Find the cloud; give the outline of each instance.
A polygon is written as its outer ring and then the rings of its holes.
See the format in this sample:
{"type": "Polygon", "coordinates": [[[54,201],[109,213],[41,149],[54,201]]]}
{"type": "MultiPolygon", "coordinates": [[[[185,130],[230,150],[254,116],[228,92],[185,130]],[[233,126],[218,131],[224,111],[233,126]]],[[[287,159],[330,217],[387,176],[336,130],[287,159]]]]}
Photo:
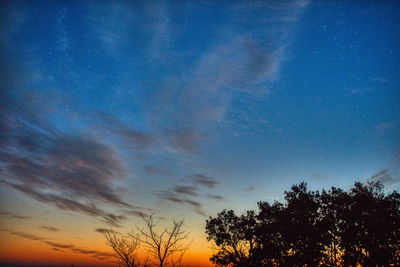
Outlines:
{"type": "Polygon", "coordinates": [[[61,231],[57,228],[53,226],[42,226],[39,228],[46,231],[54,232],[58,232],[61,231]]]}
{"type": "MultiPolygon", "coordinates": [[[[16,181],[28,185],[38,188],[45,188],[59,191],[79,197],[84,197],[90,199],[96,199],[101,201],[126,206],[130,205],[121,200],[111,187],[110,182],[123,174],[123,169],[116,153],[111,148],[84,137],[62,135],[54,137],[50,137],[39,135],[32,131],[31,138],[25,140],[25,136],[9,136],[15,139],[15,143],[8,142],[11,146],[4,150],[0,156],[2,161],[5,166],[5,172],[16,181]],[[12,154],[7,152],[11,150],[17,150],[12,154]],[[36,153],[30,155],[31,151],[36,153]]],[[[26,132],[31,129],[25,128],[26,132]]]]}
{"type": "Polygon", "coordinates": [[[74,245],[66,244],[62,244],[50,241],[46,241],[47,240],[43,241],[43,242],[52,247],[60,249],[68,249],[76,247],[74,245]]]}
{"type": "Polygon", "coordinates": [[[57,24],[59,35],[59,37],[57,41],[58,46],[58,50],[62,51],[65,54],[70,45],[70,42],[69,37],[64,25],[66,20],[67,20],[67,14],[68,12],[67,7],[64,6],[60,11],[57,17],[57,24]]]}
{"type": "Polygon", "coordinates": [[[354,95],[360,95],[369,94],[375,91],[374,90],[374,89],[369,87],[366,87],[362,88],[351,88],[347,89],[349,93],[349,94],[354,95]]]}
{"type": "Polygon", "coordinates": [[[179,186],[175,186],[173,189],[174,192],[180,194],[185,194],[190,195],[195,197],[199,195],[196,192],[198,188],[195,186],[191,186],[177,185],[179,186]]]}
{"type": "Polygon", "coordinates": [[[197,141],[201,139],[200,135],[197,133],[191,130],[179,129],[171,130],[173,129],[167,129],[164,134],[166,135],[169,142],[171,146],[181,151],[183,151],[195,154],[199,152],[199,150],[196,144],[197,141]]]}
{"type": "Polygon", "coordinates": [[[126,214],[131,215],[138,217],[144,217],[148,216],[148,214],[142,211],[137,211],[132,210],[128,211],[125,211],[126,214]]]}
{"type": "Polygon", "coordinates": [[[54,251],[61,252],[65,253],[65,251],[61,249],[53,247],[52,250],[54,251]]]}
{"type": "Polygon", "coordinates": [[[397,127],[397,123],[395,122],[384,122],[377,124],[375,127],[376,130],[384,132],[385,131],[391,130],[392,129],[396,127],[397,127]]]}
{"type": "Polygon", "coordinates": [[[21,215],[6,211],[2,210],[0,210],[0,216],[8,216],[12,218],[21,219],[29,219],[33,218],[31,216],[27,216],[21,215]]]}
{"type": "Polygon", "coordinates": [[[12,213],[11,217],[19,219],[25,219],[23,220],[28,219],[33,218],[30,216],[25,216],[13,214],[12,213]]]}
{"type": "Polygon", "coordinates": [[[110,253],[103,252],[95,250],[91,250],[83,249],[71,244],[67,244],[55,242],[42,237],[39,237],[29,233],[23,232],[16,232],[14,231],[10,233],[26,239],[27,239],[41,242],[51,247],[53,250],[61,252],[65,252],[65,250],[68,250],[75,253],[82,254],[89,254],[94,257],[97,258],[103,257],[107,258],[110,257],[114,257],[114,255],[110,253]]]}
{"type": "Polygon", "coordinates": [[[205,214],[202,209],[202,204],[199,202],[186,198],[182,198],[172,192],[168,191],[160,191],[155,193],[155,195],[157,195],[159,199],[175,203],[182,204],[186,204],[194,208],[194,211],[199,214],[203,216],[205,216],[205,214]]]}
{"type": "Polygon", "coordinates": [[[253,184],[252,186],[246,187],[244,190],[244,191],[249,192],[251,192],[255,190],[256,188],[253,184]]]}
{"type": "Polygon", "coordinates": [[[179,198],[179,196],[169,191],[167,191],[163,190],[165,191],[160,191],[155,193],[160,199],[165,200],[176,203],[182,203],[180,204],[186,203],[184,199],[179,198]]]}
{"type": "Polygon", "coordinates": [[[387,79],[385,78],[374,77],[369,79],[372,81],[383,83],[386,83],[387,81],[387,79]]]}
{"type": "MultiPolygon", "coordinates": [[[[181,204],[185,204],[193,207],[195,212],[203,216],[205,216],[201,202],[188,198],[188,196],[193,197],[198,197],[199,195],[198,191],[200,187],[204,187],[210,189],[215,187],[220,183],[215,179],[206,175],[198,174],[193,175],[189,175],[179,181],[185,184],[179,184],[175,185],[172,189],[168,190],[159,191],[154,194],[161,200],[181,204]]],[[[208,194],[206,196],[215,200],[222,200],[223,197],[216,195],[212,195],[208,194]]]]}
{"type": "Polygon", "coordinates": [[[220,182],[217,180],[211,177],[201,174],[193,174],[195,175],[190,175],[186,177],[187,180],[195,184],[196,185],[203,186],[209,188],[213,188],[217,186],[220,182]]]}
{"type": "Polygon", "coordinates": [[[97,254],[98,252],[99,251],[93,250],[88,250],[84,249],[74,248],[73,251],[81,254],[97,254]]]}
{"type": "Polygon", "coordinates": [[[170,52],[171,32],[170,17],[168,11],[167,2],[147,2],[146,5],[146,10],[148,14],[151,14],[151,21],[147,27],[152,33],[150,42],[148,46],[148,52],[153,58],[160,59],[166,58],[171,53],[166,53],[166,51],[170,52]]]}
{"type": "MultiPolygon", "coordinates": [[[[166,143],[178,152],[183,152],[195,154],[201,151],[200,146],[213,137],[213,130],[222,123],[230,122],[228,115],[232,108],[231,103],[244,98],[263,100],[269,93],[273,84],[280,79],[281,66],[287,58],[287,48],[291,42],[295,23],[299,19],[310,1],[285,1],[272,4],[267,1],[258,2],[252,3],[227,5],[229,26],[222,26],[217,32],[218,39],[213,38],[199,54],[191,66],[184,65],[181,74],[169,79],[164,79],[155,86],[156,90],[150,103],[157,103],[156,107],[152,109],[153,127],[159,130],[166,143]],[[264,20],[270,18],[269,22],[264,20]]],[[[167,21],[168,14],[163,13],[163,20],[167,21]]]]}
{"type": "Polygon", "coordinates": [[[113,1],[111,2],[97,2],[89,5],[88,8],[89,14],[86,21],[92,30],[92,32],[96,38],[100,41],[99,44],[102,45],[105,50],[115,57],[120,55],[120,51],[123,46],[127,44],[127,38],[129,35],[134,17],[133,9],[128,2],[113,1]]]}
{"type": "MultiPolygon", "coordinates": [[[[135,82],[134,88],[146,88],[146,99],[141,103],[147,120],[146,129],[151,135],[113,118],[104,118],[109,130],[125,139],[132,148],[144,150],[154,145],[155,149],[169,153],[200,153],[202,145],[216,136],[214,130],[219,124],[232,122],[228,115],[232,108],[232,103],[244,97],[262,99],[268,95],[274,82],[279,81],[282,63],[287,59],[287,48],[290,44],[294,25],[310,1],[285,1],[272,4],[266,1],[242,4],[222,3],[215,6],[226,10],[227,21],[216,25],[205,38],[200,38],[201,48],[197,45],[189,48],[182,47],[182,42],[199,33],[186,24],[176,24],[175,14],[187,15],[196,6],[205,3],[189,3],[185,5],[166,2],[155,2],[137,3],[113,1],[111,2],[91,3],[87,5],[88,15],[85,21],[89,29],[87,33],[88,40],[95,39],[106,52],[103,59],[111,64],[110,69],[116,69],[115,88],[124,96],[131,94],[132,80],[131,70],[138,69],[149,74],[135,82]]],[[[62,27],[68,15],[64,8],[60,13],[59,23],[62,27]]],[[[61,36],[59,44],[67,44],[68,36],[61,36]]],[[[212,8],[207,7],[209,11],[214,12],[212,8]]],[[[124,114],[130,113],[124,110],[124,114]]]]}
{"type": "Polygon", "coordinates": [[[111,230],[107,229],[101,228],[98,228],[94,230],[96,231],[94,232],[103,233],[101,234],[106,233],[111,230]]]}
{"type": "Polygon", "coordinates": [[[125,139],[126,143],[130,148],[141,149],[145,148],[149,146],[154,142],[154,138],[149,134],[134,129],[114,116],[110,114],[103,112],[97,112],[97,116],[105,123],[104,127],[111,132],[125,139]]]}
{"type": "Polygon", "coordinates": [[[169,89],[173,85],[165,84],[162,89],[171,92],[158,94],[157,102],[162,103],[153,112],[158,114],[159,120],[170,122],[167,126],[162,122],[157,122],[158,127],[161,127],[161,133],[169,145],[176,150],[194,154],[200,152],[199,143],[204,143],[210,129],[213,129],[215,123],[224,120],[231,101],[236,93],[244,93],[254,96],[259,96],[267,94],[264,78],[271,82],[277,78],[277,69],[278,65],[277,56],[279,52],[265,53],[259,49],[258,45],[248,38],[241,36],[227,44],[218,46],[201,58],[199,64],[191,74],[182,78],[180,84],[176,85],[176,89],[169,89]],[[173,107],[166,103],[176,103],[173,107]],[[165,108],[170,109],[165,112],[165,108]]]}
{"type": "Polygon", "coordinates": [[[154,165],[146,165],[148,166],[144,166],[143,168],[147,173],[155,175],[161,175],[170,176],[174,175],[174,173],[168,170],[166,170],[154,165]]]}
{"type": "Polygon", "coordinates": [[[117,232],[111,229],[100,228],[96,228],[98,229],[95,229],[95,232],[101,233],[101,234],[109,232],[120,233],[118,232],[117,232]]]}
{"type": "Polygon", "coordinates": [[[8,186],[12,187],[39,201],[59,208],[59,209],[73,211],[82,213],[86,214],[90,216],[100,217],[109,224],[114,226],[119,227],[121,222],[127,218],[122,215],[115,215],[111,213],[106,212],[98,208],[92,203],[83,203],[70,199],[65,198],[61,196],[49,193],[44,193],[36,191],[29,187],[23,185],[13,184],[8,184],[8,186]]]}
{"type": "Polygon", "coordinates": [[[211,194],[207,194],[206,196],[211,199],[218,201],[226,200],[225,199],[223,196],[219,195],[211,194]]]}
{"type": "Polygon", "coordinates": [[[400,178],[398,177],[393,177],[390,173],[388,169],[383,169],[366,180],[368,181],[375,182],[379,182],[383,184],[384,185],[391,185],[395,184],[400,183],[400,178]]]}
{"type": "MultiPolygon", "coordinates": [[[[199,87],[211,93],[215,93],[224,88],[228,88],[234,92],[240,92],[247,93],[254,96],[263,96],[268,93],[268,87],[266,83],[276,81],[278,77],[283,47],[279,47],[268,51],[257,41],[249,35],[240,35],[227,42],[218,45],[207,54],[201,61],[196,72],[195,78],[192,82],[190,90],[199,87]],[[210,66],[216,66],[216,68],[210,68],[210,66]],[[205,84],[203,79],[207,81],[205,84]]],[[[215,117],[220,119],[220,116],[215,117]]]]}
{"type": "Polygon", "coordinates": [[[0,180],[3,185],[13,188],[38,201],[55,206],[60,209],[78,212],[93,216],[101,217],[105,222],[118,226],[125,216],[112,214],[98,208],[94,203],[98,202],[105,203],[115,206],[132,207],[131,205],[123,201],[113,186],[113,182],[124,177],[125,173],[121,160],[117,152],[111,147],[89,136],[77,135],[64,133],[48,122],[40,108],[33,102],[29,102],[13,97],[3,89],[0,96],[0,180]]]}
{"type": "Polygon", "coordinates": [[[11,232],[11,234],[27,239],[38,241],[41,241],[45,239],[41,237],[39,237],[37,236],[29,233],[17,231],[15,232],[11,232]]]}
{"type": "Polygon", "coordinates": [[[102,212],[103,214],[101,215],[106,223],[107,223],[114,226],[119,227],[121,222],[127,219],[127,217],[123,215],[117,215],[110,213],[106,213],[102,212]]]}

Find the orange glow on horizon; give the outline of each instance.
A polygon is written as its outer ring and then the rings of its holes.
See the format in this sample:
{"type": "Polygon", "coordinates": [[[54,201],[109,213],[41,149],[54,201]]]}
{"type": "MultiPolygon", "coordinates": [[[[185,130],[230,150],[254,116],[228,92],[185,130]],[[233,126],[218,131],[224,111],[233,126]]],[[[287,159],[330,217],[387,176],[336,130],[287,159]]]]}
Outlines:
{"type": "MultiPolygon", "coordinates": [[[[104,257],[103,260],[95,258],[92,254],[75,252],[68,248],[55,248],[50,246],[41,240],[31,240],[13,235],[3,235],[3,240],[0,244],[0,262],[5,263],[43,265],[68,266],[72,264],[80,266],[106,266],[115,265],[116,259],[112,257],[104,257]]],[[[209,248],[202,250],[200,244],[199,244],[188,251],[183,260],[192,267],[202,267],[213,266],[209,261],[210,253],[209,248]]],[[[98,251],[102,253],[112,253],[111,249],[106,246],[101,239],[101,241],[97,247],[82,246],[83,249],[89,251],[98,251]]],[[[147,256],[143,247],[140,252],[140,258],[146,258],[147,256]]],[[[80,249],[80,244],[76,243],[73,245],[80,249]]]]}

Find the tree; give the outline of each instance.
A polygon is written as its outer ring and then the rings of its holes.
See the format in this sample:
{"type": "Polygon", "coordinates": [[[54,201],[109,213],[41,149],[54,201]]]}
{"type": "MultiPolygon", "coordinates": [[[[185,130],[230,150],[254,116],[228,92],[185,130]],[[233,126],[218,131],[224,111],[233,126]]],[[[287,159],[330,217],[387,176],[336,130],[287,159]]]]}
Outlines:
{"type": "Polygon", "coordinates": [[[183,229],[184,220],[173,220],[173,224],[170,228],[166,228],[161,231],[156,229],[157,223],[154,222],[154,213],[148,216],[142,215],[141,216],[145,223],[145,228],[137,228],[141,235],[139,240],[146,245],[149,252],[153,255],[157,262],[159,267],[167,266],[168,262],[171,266],[178,267],[182,266],[182,259],[186,251],[189,249],[191,242],[187,242],[190,233],[183,229]]]}
{"type": "Polygon", "coordinates": [[[136,267],[140,266],[138,262],[137,256],[137,252],[140,246],[140,241],[138,237],[132,233],[128,235],[123,235],[114,231],[111,229],[102,232],[106,240],[106,244],[112,248],[114,252],[115,257],[119,259],[120,263],[126,267],[136,267]]]}
{"type": "Polygon", "coordinates": [[[215,250],[210,260],[219,266],[246,267],[257,266],[400,266],[400,194],[395,191],[386,195],[381,183],[355,183],[353,188],[347,192],[333,187],[328,191],[323,190],[321,194],[317,191],[308,191],[305,183],[292,186],[290,191],[285,191],[285,203],[275,202],[271,205],[267,202],[258,202],[258,213],[251,210],[240,216],[236,215],[233,210],[219,212],[215,218],[211,217],[206,221],[206,227],[207,239],[215,244],[215,250]]]}
{"type": "Polygon", "coordinates": [[[343,265],[343,261],[341,255],[343,255],[344,251],[340,244],[341,241],[339,229],[339,225],[341,222],[339,215],[340,210],[345,206],[344,201],[346,193],[343,190],[333,187],[328,191],[323,190],[320,197],[321,209],[320,211],[321,215],[321,224],[323,228],[322,230],[324,234],[324,246],[325,250],[323,251],[324,255],[322,261],[325,265],[334,267],[343,265]]]}
{"type": "Polygon", "coordinates": [[[173,224],[170,228],[166,228],[162,230],[156,229],[158,223],[154,223],[154,214],[147,216],[143,214],[141,216],[145,224],[145,228],[137,228],[139,233],[135,234],[133,231],[125,235],[121,234],[110,229],[102,232],[106,240],[106,244],[111,247],[116,257],[119,261],[119,266],[132,267],[143,267],[150,266],[148,263],[149,258],[142,262],[139,259],[138,252],[141,245],[145,246],[150,254],[154,257],[156,264],[160,267],[164,267],[168,266],[175,267],[182,267],[183,265],[182,259],[190,246],[191,242],[186,242],[189,238],[189,233],[183,229],[184,224],[184,220],[173,220],[173,224]]]}
{"type": "Polygon", "coordinates": [[[235,266],[258,266],[253,256],[254,256],[256,225],[256,220],[254,211],[249,211],[245,214],[241,216],[236,215],[233,210],[224,210],[218,214],[216,218],[210,218],[206,222],[206,232],[208,235],[207,239],[209,241],[213,240],[217,248],[215,254],[211,257],[210,261],[218,265],[226,266],[232,264],[235,266]]]}
{"type": "Polygon", "coordinates": [[[282,266],[284,263],[284,257],[286,256],[285,245],[284,238],[283,240],[282,226],[284,206],[281,202],[274,202],[271,206],[268,202],[258,201],[259,212],[257,218],[259,223],[256,234],[258,242],[258,249],[256,250],[258,255],[259,261],[263,263],[263,264],[259,266],[282,266]]]}
{"type": "Polygon", "coordinates": [[[293,266],[317,266],[322,259],[323,256],[324,244],[321,219],[320,214],[320,195],[318,191],[307,191],[307,184],[303,182],[301,184],[292,186],[291,191],[286,191],[285,196],[286,204],[280,221],[282,234],[285,244],[285,248],[287,251],[285,263],[293,266]]]}
{"type": "Polygon", "coordinates": [[[374,182],[366,184],[356,183],[349,193],[343,194],[338,211],[340,221],[339,226],[340,244],[344,251],[343,259],[344,265],[348,265],[387,266],[391,264],[399,264],[400,242],[400,195],[395,191],[388,195],[385,195],[382,184],[374,182]]]}

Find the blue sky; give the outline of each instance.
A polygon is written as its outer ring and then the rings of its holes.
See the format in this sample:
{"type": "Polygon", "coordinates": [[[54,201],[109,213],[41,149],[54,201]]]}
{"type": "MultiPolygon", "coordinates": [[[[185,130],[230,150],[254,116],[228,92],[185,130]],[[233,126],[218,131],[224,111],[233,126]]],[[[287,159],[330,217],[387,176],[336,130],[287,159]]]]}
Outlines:
{"type": "Polygon", "coordinates": [[[0,191],[5,215],[14,210],[27,211],[23,204],[34,199],[30,206],[40,212],[51,206],[58,212],[85,215],[89,221],[122,227],[135,212],[158,212],[162,217],[175,216],[193,217],[200,234],[205,217],[225,208],[234,208],[240,211],[254,207],[257,201],[281,199],[283,191],[296,183],[307,181],[313,190],[334,186],[348,188],[356,181],[381,180],[389,189],[399,189],[400,125],[400,63],[399,3],[395,1],[297,1],[13,1],[1,3],[1,65],[2,79],[0,191]]]}

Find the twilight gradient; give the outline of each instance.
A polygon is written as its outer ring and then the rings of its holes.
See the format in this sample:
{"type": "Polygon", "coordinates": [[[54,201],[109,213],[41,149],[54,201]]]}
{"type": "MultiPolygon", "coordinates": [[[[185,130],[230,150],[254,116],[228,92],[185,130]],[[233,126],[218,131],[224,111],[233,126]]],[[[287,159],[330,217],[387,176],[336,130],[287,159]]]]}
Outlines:
{"type": "Polygon", "coordinates": [[[209,266],[210,247],[204,233],[205,219],[224,208],[232,208],[239,212],[255,207],[258,200],[282,200],[282,193],[295,183],[306,181],[312,190],[334,186],[348,188],[356,181],[381,180],[387,189],[400,189],[400,30],[400,1],[370,1],[253,0],[249,1],[2,1],[0,8],[1,27],[0,112],[0,264],[16,263],[108,266],[113,260],[100,232],[111,227],[125,233],[141,223],[140,214],[156,213],[163,224],[174,218],[184,218],[194,242],[186,260],[193,266],[209,266]]]}

